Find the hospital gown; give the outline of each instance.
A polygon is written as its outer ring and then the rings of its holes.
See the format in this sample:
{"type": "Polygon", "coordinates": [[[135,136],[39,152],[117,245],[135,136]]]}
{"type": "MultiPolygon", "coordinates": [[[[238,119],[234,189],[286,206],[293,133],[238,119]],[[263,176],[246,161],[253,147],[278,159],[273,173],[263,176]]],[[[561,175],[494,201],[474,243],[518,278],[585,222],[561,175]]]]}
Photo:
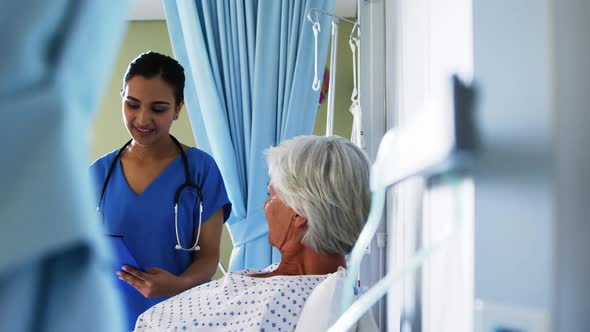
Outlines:
{"type": "Polygon", "coordinates": [[[193,288],[154,306],[142,314],[139,318],[136,325],[135,332],[150,331],[222,331],[226,332],[241,331],[294,331],[301,311],[305,302],[317,285],[326,279],[328,275],[277,276],[266,278],[253,277],[250,275],[269,272],[277,268],[276,264],[270,266],[263,270],[249,270],[233,273],[229,273],[223,278],[193,288]]]}

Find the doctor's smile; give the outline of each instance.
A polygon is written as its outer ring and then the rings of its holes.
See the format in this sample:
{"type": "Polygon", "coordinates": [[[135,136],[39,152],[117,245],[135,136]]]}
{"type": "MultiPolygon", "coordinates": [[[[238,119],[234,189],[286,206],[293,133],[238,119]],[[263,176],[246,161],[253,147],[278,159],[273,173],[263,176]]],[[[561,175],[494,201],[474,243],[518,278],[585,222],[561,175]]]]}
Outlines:
{"type": "Polygon", "coordinates": [[[154,132],[154,129],[147,129],[135,127],[136,131],[140,132],[139,133],[142,137],[146,137],[150,135],[154,132]]]}

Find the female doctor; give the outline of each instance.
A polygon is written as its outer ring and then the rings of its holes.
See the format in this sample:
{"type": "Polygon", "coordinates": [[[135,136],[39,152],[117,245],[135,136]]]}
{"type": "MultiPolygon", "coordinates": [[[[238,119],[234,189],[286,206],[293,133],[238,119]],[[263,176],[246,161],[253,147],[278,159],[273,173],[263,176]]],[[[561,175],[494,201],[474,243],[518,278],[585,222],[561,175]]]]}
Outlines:
{"type": "MultiPolygon", "coordinates": [[[[204,152],[180,143],[170,133],[171,124],[177,119],[184,104],[184,69],[178,62],[167,56],[153,52],[145,52],[130,63],[124,78],[122,93],[122,110],[124,123],[131,137],[130,141],[118,149],[96,160],[89,168],[98,192],[98,206],[107,234],[118,238],[139,266],[122,265],[116,273],[121,281],[121,292],[128,310],[128,330],[132,330],[139,315],[145,310],[167,298],[210,280],[215,272],[219,259],[220,240],[224,221],[230,216],[231,208],[220,172],[214,160],[204,152]]],[[[120,256],[125,249],[117,248],[116,253],[120,256]]]]}

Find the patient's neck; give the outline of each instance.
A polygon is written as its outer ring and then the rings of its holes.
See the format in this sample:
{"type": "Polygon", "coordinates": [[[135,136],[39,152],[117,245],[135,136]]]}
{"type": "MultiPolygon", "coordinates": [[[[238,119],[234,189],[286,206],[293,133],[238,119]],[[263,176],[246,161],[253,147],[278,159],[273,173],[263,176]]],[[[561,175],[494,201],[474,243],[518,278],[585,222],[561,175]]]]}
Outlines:
{"type": "Polygon", "coordinates": [[[287,243],[280,249],[282,258],[277,269],[270,273],[259,275],[261,277],[268,277],[280,275],[319,275],[332,273],[336,272],[339,266],[346,267],[346,262],[345,257],[339,254],[328,254],[320,253],[306,246],[299,241],[295,240],[290,243],[287,243]]]}

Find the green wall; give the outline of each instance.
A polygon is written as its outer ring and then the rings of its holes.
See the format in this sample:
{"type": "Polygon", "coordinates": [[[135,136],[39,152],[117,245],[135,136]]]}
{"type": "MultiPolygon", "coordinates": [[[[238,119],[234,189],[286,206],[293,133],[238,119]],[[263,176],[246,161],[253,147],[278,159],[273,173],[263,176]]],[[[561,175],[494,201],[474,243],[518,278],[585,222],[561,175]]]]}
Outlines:
{"type": "MultiPolygon", "coordinates": [[[[128,25],[127,31],[112,73],[111,83],[107,87],[100,106],[96,115],[94,125],[90,134],[91,150],[91,159],[93,160],[119,147],[130,138],[124,126],[122,118],[120,92],[122,85],[122,80],[127,66],[139,53],[150,50],[169,55],[173,55],[166,25],[164,21],[131,21],[128,25]]],[[[352,118],[348,110],[352,88],[352,69],[351,52],[347,42],[352,26],[344,22],[340,24],[339,33],[337,80],[337,88],[335,108],[334,133],[341,136],[349,138],[352,125],[352,118]]],[[[190,122],[185,109],[172,128],[172,133],[182,142],[190,146],[195,146],[195,140],[192,131],[190,122]]],[[[227,268],[233,246],[228,232],[224,228],[221,247],[221,260],[227,268]]],[[[327,95],[318,111],[314,133],[318,135],[324,135],[325,131],[327,100],[327,95]]],[[[220,273],[216,273],[215,279],[219,277],[220,273]]],[[[312,80],[310,79],[310,89],[312,80]]]]}

